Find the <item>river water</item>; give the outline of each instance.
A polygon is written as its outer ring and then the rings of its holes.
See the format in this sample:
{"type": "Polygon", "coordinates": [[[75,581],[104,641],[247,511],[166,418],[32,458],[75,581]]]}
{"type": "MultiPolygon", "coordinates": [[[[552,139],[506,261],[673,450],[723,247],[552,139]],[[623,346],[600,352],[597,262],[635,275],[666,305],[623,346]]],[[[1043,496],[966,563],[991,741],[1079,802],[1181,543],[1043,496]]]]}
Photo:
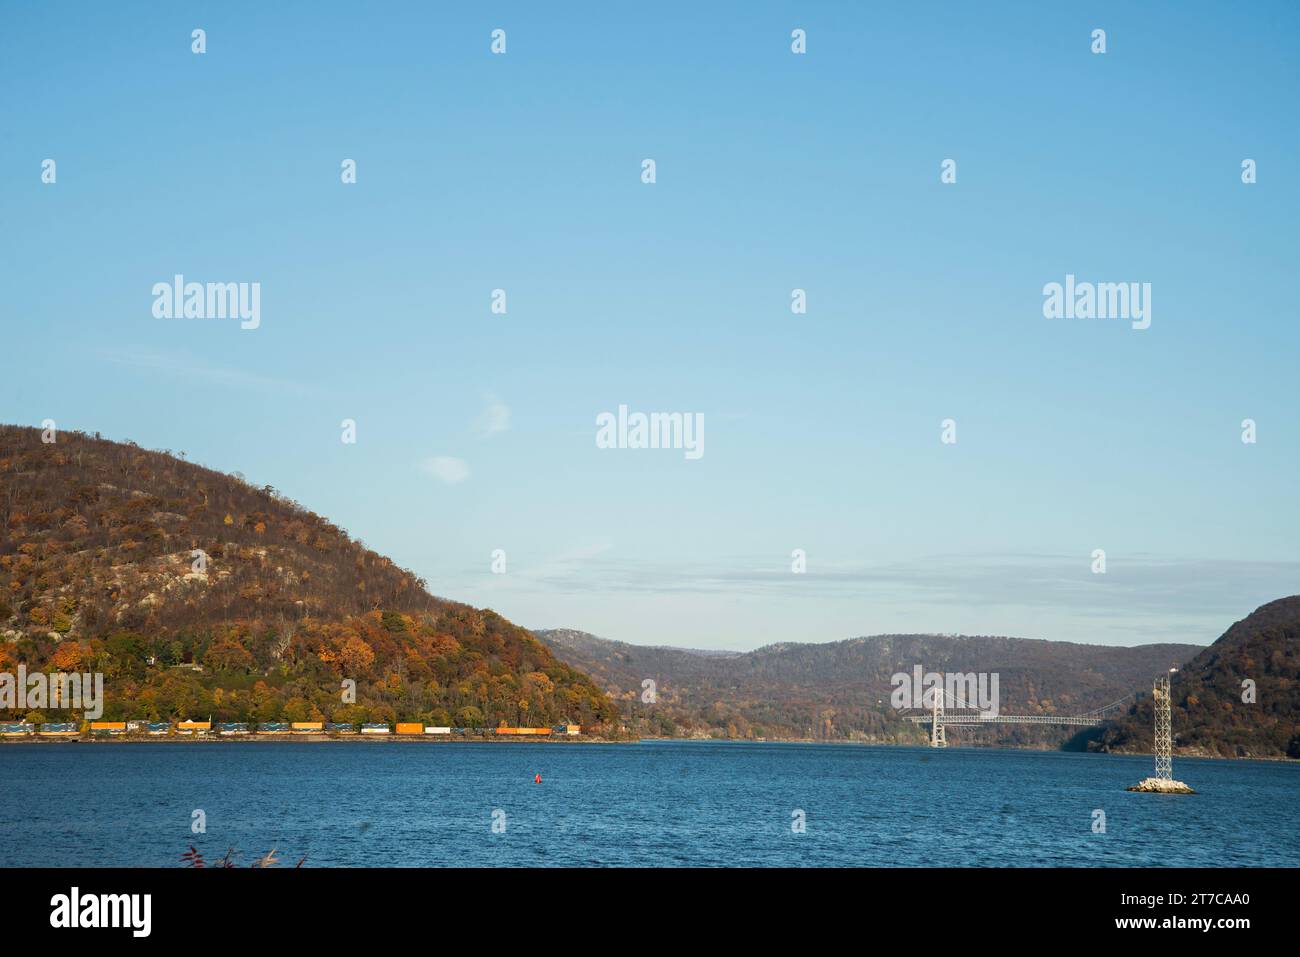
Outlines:
{"type": "Polygon", "coordinates": [[[233,847],[242,865],[274,848],[283,866],[383,866],[511,865],[972,866],[1300,866],[1300,763],[1175,759],[1174,775],[1201,792],[1192,796],[1132,794],[1123,789],[1152,773],[1150,758],[1030,751],[707,742],[647,742],[623,745],[417,742],[293,743],[0,744],[0,866],[176,866],[191,844],[210,861],[233,847]]]}

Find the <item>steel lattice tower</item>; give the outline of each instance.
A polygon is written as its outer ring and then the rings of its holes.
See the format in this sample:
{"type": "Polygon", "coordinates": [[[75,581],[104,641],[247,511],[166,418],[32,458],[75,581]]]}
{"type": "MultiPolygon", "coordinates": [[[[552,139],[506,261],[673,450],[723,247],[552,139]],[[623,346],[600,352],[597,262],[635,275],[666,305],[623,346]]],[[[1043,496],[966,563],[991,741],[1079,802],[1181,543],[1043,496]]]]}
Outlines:
{"type": "Polygon", "coordinates": [[[1156,678],[1153,691],[1155,709],[1154,736],[1155,776],[1160,779],[1172,781],[1172,748],[1170,683],[1168,673],[1156,678]]]}

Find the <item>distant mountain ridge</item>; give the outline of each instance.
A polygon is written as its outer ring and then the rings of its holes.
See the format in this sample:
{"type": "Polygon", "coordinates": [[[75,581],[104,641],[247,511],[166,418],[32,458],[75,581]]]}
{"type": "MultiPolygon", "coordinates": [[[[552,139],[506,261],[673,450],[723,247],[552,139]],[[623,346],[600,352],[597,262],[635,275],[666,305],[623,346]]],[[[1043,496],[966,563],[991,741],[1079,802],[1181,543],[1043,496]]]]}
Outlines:
{"type": "MultiPolygon", "coordinates": [[[[928,672],[998,672],[1002,713],[1079,715],[1150,687],[1151,675],[1191,660],[1203,647],[1184,643],[1121,647],[990,636],[892,635],[853,638],[824,644],[778,643],[742,653],[711,654],[668,646],[649,647],[608,640],[568,628],[534,632],[559,658],[591,675],[622,707],[623,720],[640,733],[692,737],[749,737],[923,743],[925,733],[890,708],[891,677],[919,665],[928,672]],[[654,681],[655,702],[644,702],[645,680],[654,681]]],[[[1058,745],[1075,736],[1071,729],[1006,725],[953,731],[954,743],[1058,745]]]]}
{"type": "Polygon", "coordinates": [[[664,652],[674,652],[707,658],[726,658],[743,656],[744,652],[724,650],[700,649],[662,645],[639,646],[597,637],[588,633],[571,629],[536,629],[532,632],[537,636],[545,635],[548,646],[578,649],[614,646],[630,649],[652,650],[664,652]]]}

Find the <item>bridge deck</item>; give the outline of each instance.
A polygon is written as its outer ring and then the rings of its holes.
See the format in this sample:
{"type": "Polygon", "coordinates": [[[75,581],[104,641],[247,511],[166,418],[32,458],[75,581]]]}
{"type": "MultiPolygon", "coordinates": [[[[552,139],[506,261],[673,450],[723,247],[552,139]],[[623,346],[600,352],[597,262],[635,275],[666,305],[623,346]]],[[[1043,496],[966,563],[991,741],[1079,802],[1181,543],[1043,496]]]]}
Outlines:
{"type": "MultiPolygon", "coordinates": [[[[943,715],[941,722],[944,726],[959,725],[1020,724],[1035,724],[1065,726],[1100,726],[1106,720],[1098,717],[1082,716],[1024,715],[999,715],[995,717],[986,717],[979,714],[957,715],[949,713],[943,715]]],[[[908,716],[908,720],[918,724],[931,724],[932,718],[928,715],[908,716]]]]}

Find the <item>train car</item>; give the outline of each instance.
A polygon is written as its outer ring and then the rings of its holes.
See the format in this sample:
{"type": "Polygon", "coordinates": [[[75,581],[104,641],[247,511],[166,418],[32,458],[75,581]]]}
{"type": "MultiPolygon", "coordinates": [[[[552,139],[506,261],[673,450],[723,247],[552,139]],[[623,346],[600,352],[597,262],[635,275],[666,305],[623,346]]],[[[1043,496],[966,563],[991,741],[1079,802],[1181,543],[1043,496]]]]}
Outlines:
{"type": "Polygon", "coordinates": [[[126,722],[115,722],[91,721],[89,727],[90,733],[98,735],[121,735],[126,733],[127,727],[126,722]]]}
{"type": "Polygon", "coordinates": [[[290,726],[288,723],[276,722],[259,723],[256,730],[257,734],[290,734],[290,726]]]}
{"type": "Polygon", "coordinates": [[[549,735],[553,732],[551,728],[517,727],[513,727],[501,726],[496,729],[496,734],[501,735],[521,736],[540,735],[549,735]]]}
{"type": "Polygon", "coordinates": [[[396,725],[396,734],[423,734],[424,727],[422,723],[414,722],[398,722],[396,725]]]}
{"type": "Polygon", "coordinates": [[[342,723],[327,723],[324,728],[328,733],[335,734],[355,734],[357,730],[356,724],[342,723]]]}
{"type": "Polygon", "coordinates": [[[449,727],[426,726],[424,730],[424,734],[429,735],[450,735],[453,730],[449,727]]]}
{"type": "Polygon", "coordinates": [[[582,732],[580,726],[576,724],[569,724],[564,726],[564,733],[568,735],[578,735],[582,732]]]}
{"type": "Polygon", "coordinates": [[[291,732],[295,734],[316,734],[323,733],[324,729],[324,722],[292,722],[290,725],[291,732]]]}
{"type": "Polygon", "coordinates": [[[391,734],[391,728],[389,725],[381,723],[362,723],[361,730],[361,734],[391,734]]]}
{"type": "Polygon", "coordinates": [[[160,736],[169,734],[172,726],[166,722],[150,722],[145,725],[146,733],[153,736],[160,736]]]}
{"type": "Polygon", "coordinates": [[[223,736],[247,735],[250,731],[248,723],[232,723],[228,722],[219,724],[219,734],[223,736]]]}
{"type": "Polygon", "coordinates": [[[176,723],[176,732],[179,734],[200,736],[210,733],[212,726],[211,720],[205,721],[182,720],[176,723]]]}
{"type": "Polygon", "coordinates": [[[0,724],[0,737],[7,737],[28,736],[34,733],[34,726],[25,722],[17,722],[15,723],[6,723],[0,724]]]}
{"type": "Polygon", "coordinates": [[[74,737],[80,734],[79,726],[75,723],[46,723],[39,725],[37,733],[39,736],[52,737],[74,737]]]}

